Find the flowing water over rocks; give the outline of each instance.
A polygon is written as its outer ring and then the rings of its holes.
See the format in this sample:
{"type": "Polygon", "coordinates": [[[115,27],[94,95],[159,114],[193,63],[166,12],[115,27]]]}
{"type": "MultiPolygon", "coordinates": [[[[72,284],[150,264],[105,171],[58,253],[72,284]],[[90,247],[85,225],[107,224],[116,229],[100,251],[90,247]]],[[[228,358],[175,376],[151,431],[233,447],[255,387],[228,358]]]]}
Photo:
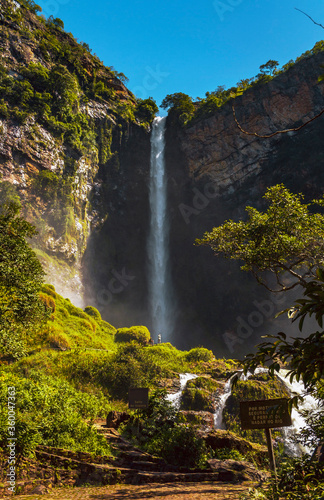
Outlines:
{"type": "Polygon", "coordinates": [[[167,395],[167,400],[170,401],[175,408],[178,409],[180,408],[181,400],[182,393],[185,388],[188,381],[197,378],[197,375],[188,373],[184,373],[179,375],[180,379],[180,389],[176,393],[167,395]]]}

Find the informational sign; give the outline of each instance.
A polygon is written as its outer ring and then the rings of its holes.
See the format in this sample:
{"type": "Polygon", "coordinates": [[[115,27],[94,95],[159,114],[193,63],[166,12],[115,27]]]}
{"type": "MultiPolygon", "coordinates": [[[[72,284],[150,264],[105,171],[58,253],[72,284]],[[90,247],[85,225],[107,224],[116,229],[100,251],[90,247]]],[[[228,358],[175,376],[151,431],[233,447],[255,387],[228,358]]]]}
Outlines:
{"type": "Polygon", "coordinates": [[[129,407],[130,409],[134,409],[147,408],[148,406],[148,397],[149,389],[147,388],[133,388],[129,389],[129,407]]]}
{"type": "Polygon", "coordinates": [[[283,427],[292,425],[291,418],[288,407],[288,400],[284,398],[268,400],[247,401],[240,402],[240,412],[242,429],[266,429],[283,427]]]}

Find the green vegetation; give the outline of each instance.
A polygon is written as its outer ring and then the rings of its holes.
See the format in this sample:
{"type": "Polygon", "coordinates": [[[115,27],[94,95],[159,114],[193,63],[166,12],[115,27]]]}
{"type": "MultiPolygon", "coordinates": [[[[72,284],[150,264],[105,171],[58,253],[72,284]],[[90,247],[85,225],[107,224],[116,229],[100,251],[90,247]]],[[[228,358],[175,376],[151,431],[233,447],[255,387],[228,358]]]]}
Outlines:
{"type": "MultiPolygon", "coordinates": [[[[264,271],[271,271],[276,279],[276,291],[287,291],[298,286],[303,288],[303,297],[295,301],[292,307],[285,311],[293,322],[299,319],[299,330],[302,331],[306,316],[314,316],[320,329],[314,333],[307,332],[307,336],[288,339],[285,333],[281,332],[276,335],[268,336],[271,340],[258,345],[257,352],[246,356],[243,365],[245,375],[249,370],[253,373],[259,365],[267,365],[271,376],[280,369],[280,362],[289,363],[291,380],[295,377],[297,381],[302,380],[307,391],[323,402],[324,354],[324,338],[323,325],[324,303],[324,270],[323,265],[324,217],[320,211],[324,204],[324,199],[306,203],[302,202],[303,196],[290,193],[282,184],[268,189],[265,196],[270,205],[266,212],[261,212],[251,207],[246,208],[248,216],[247,221],[229,221],[207,233],[196,243],[210,246],[216,255],[221,254],[228,258],[243,260],[242,269],[253,273],[260,284],[270,288],[263,278],[264,271]]],[[[304,498],[319,499],[323,491],[323,465],[303,459],[295,459],[284,464],[280,472],[279,489],[277,494],[273,489],[251,491],[247,498],[268,498],[276,500],[287,498],[294,500],[304,498]]],[[[306,413],[306,420],[309,424],[309,428],[304,434],[304,441],[315,445],[324,440],[323,411],[306,413]]],[[[224,416],[227,426],[239,432],[237,423],[231,415],[240,398],[247,398],[250,385],[239,381],[230,398],[224,416]]],[[[261,381],[259,397],[269,396],[268,391],[273,389],[268,381],[266,389],[261,381]]],[[[298,397],[294,396],[289,402],[298,406],[298,397]]],[[[253,396],[256,389],[254,381],[253,388],[253,396]]]]}
{"type": "Polygon", "coordinates": [[[198,377],[187,382],[186,387],[183,392],[181,402],[181,410],[208,411],[213,413],[215,409],[215,396],[216,390],[222,386],[217,382],[211,378],[203,377],[198,377]]]}
{"type": "Polygon", "coordinates": [[[134,326],[130,328],[121,328],[117,330],[115,337],[115,342],[129,342],[134,341],[144,345],[149,343],[150,337],[150,333],[146,326],[134,326]]]}
{"type": "Polygon", "coordinates": [[[102,393],[93,394],[79,391],[63,379],[48,376],[37,370],[32,370],[27,378],[14,374],[10,371],[3,369],[0,373],[0,451],[5,449],[8,437],[7,424],[7,413],[8,387],[14,387],[16,395],[16,434],[17,438],[16,449],[17,456],[27,456],[40,444],[79,451],[87,451],[97,454],[110,454],[110,449],[105,439],[92,429],[91,419],[104,416],[110,408],[102,393]],[[85,420],[91,421],[88,425],[85,420]]]}
{"type": "Polygon", "coordinates": [[[148,452],[164,458],[167,463],[187,467],[200,467],[204,466],[207,458],[207,449],[204,440],[198,437],[193,427],[187,424],[181,423],[182,419],[181,414],[174,410],[170,402],[166,401],[166,391],[157,390],[150,396],[148,408],[135,411],[130,421],[125,424],[123,429],[124,435],[133,440],[134,444],[138,445],[148,452]]]}
{"type": "Polygon", "coordinates": [[[19,206],[13,202],[0,206],[0,354],[18,359],[25,354],[27,336],[33,336],[46,317],[45,309],[39,298],[39,293],[44,273],[42,268],[35,254],[26,242],[27,237],[32,237],[35,233],[34,228],[19,215],[19,206]]]}
{"type": "MultiPolygon", "coordinates": [[[[289,398],[289,393],[279,380],[274,380],[267,374],[260,375],[256,375],[245,381],[239,381],[234,386],[223,411],[223,420],[227,429],[253,442],[266,444],[265,435],[264,430],[242,430],[241,427],[239,415],[239,405],[240,401],[271,399],[282,398],[289,398]]],[[[274,437],[278,436],[278,432],[274,432],[274,437]]]]}

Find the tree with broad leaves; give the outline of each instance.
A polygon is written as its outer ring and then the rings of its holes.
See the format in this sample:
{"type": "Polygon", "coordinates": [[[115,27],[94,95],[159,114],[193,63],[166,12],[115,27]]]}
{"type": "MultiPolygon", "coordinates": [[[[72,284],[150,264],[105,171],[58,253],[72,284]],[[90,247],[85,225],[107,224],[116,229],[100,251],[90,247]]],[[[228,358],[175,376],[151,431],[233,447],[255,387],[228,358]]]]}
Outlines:
{"type": "Polygon", "coordinates": [[[44,306],[39,297],[40,288],[43,281],[44,272],[36,255],[27,243],[26,238],[31,238],[36,232],[35,228],[19,215],[19,204],[12,202],[0,205],[0,355],[18,358],[25,354],[26,344],[29,335],[33,335],[37,329],[47,318],[44,306]]]}
{"type": "Polygon", "coordinates": [[[299,320],[299,329],[302,330],[305,316],[314,316],[320,329],[304,338],[300,336],[289,340],[283,332],[275,336],[266,336],[272,340],[257,345],[257,353],[247,355],[243,362],[245,372],[254,371],[257,366],[268,365],[271,374],[280,369],[279,361],[289,361],[291,378],[301,379],[308,390],[312,391],[315,385],[324,375],[324,336],[322,320],[324,312],[324,214],[312,210],[315,206],[319,209],[324,206],[324,198],[303,204],[303,195],[297,195],[292,193],[282,185],[277,185],[268,189],[264,197],[270,203],[267,211],[261,212],[251,206],[246,208],[248,216],[246,221],[234,222],[230,220],[209,232],[205,233],[202,239],[196,241],[197,244],[210,246],[216,255],[223,255],[227,258],[244,261],[241,269],[252,272],[258,282],[273,292],[288,291],[300,285],[303,289],[303,297],[299,299],[286,311],[293,322],[299,320]],[[270,287],[265,278],[265,271],[271,271],[276,279],[276,288],[270,287]]]}

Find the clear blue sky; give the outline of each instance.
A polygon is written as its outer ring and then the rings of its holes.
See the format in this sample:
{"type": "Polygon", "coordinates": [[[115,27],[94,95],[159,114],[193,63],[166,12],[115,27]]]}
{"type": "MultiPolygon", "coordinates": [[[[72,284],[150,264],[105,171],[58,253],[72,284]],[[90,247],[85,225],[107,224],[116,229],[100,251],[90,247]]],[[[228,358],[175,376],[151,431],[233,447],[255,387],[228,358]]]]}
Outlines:
{"type": "Polygon", "coordinates": [[[204,97],[206,91],[213,91],[218,85],[233,86],[241,79],[251,77],[259,73],[259,66],[271,59],[278,60],[281,65],[296,57],[312,47],[319,40],[324,39],[324,30],[314,24],[302,14],[294,10],[294,6],[306,12],[318,22],[324,25],[324,0],[237,0],[158,0],[98,0],[94,3],[87,0],[36,0],[46,17],[52,15],[63,20],[66,31],[72,32],[79,41],[86,42],[105,64],[125,74],[129,79],[128,88],[138,96],[144,98],[152,96],[159,104],[168,93],[183,92],[193,97],[204,97]]]}

